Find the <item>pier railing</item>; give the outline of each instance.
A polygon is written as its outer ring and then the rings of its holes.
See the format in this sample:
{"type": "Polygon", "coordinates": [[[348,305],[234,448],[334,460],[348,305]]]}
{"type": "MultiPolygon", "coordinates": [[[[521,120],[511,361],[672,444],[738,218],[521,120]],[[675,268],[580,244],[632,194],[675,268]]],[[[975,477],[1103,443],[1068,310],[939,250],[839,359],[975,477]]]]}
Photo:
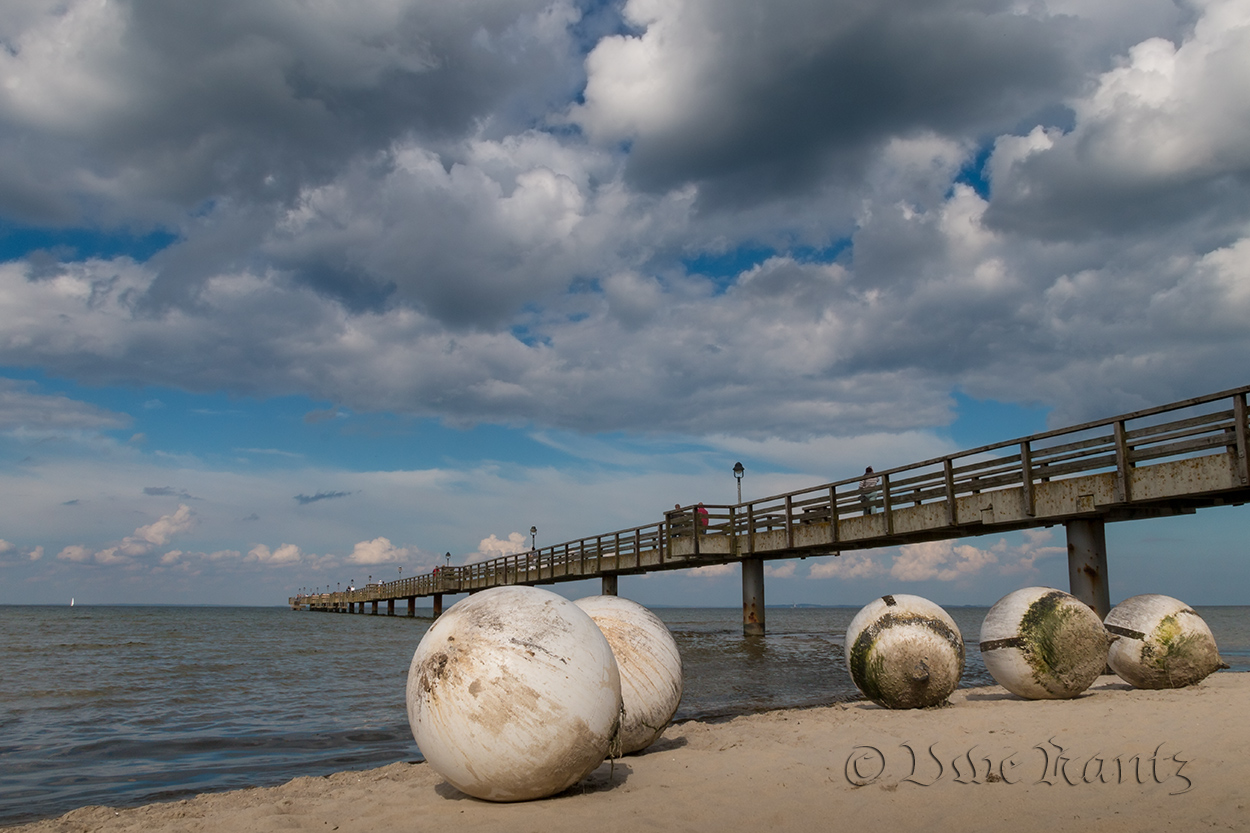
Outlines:
{"type": "Polygon", "coordinates": [[[666,512],[663,520],[469,564],[440,567],[430,573],[340,593],[301,597],[307,606],[331,606],[461,592],[506,584],[537,584],[614,574],[688,568],[747,557],[782,558],[1048,524],[1076,517],[1157,511],[1164,514],[1250,498],[1246,387],[980,447],[874,473],[878,484],[862,488],[863,475],[731,505],[685,506],[666,512]]]}

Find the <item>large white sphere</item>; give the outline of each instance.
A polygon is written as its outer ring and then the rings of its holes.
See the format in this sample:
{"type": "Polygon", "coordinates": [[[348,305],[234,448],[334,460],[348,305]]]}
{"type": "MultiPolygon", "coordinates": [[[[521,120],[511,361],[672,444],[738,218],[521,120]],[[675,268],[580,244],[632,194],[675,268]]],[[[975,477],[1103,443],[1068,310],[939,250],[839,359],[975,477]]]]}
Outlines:
{"type": "Polygon", "coordinates": [[[1110,611],[1105,621],[1106,630],[1119,637],[1109,650],[1108,663],[1118,676],[1135,687],[1146,689],[1179,688],[1197,683],[1224,665],[1220,659],[1214,637],[1203,619],[1183,602],[1165,595],[1145,594],[1126,599],[1110,611]]]}
{"type": "Polygon", "coordinates": [[[848,626],[845,642],[845,655],[848,669],[855,684],[864,695],[877,704],[892,709],[923,708],[944,702],[958,684],[964,668],[965,652],[962,636],[954,620],[938,605],[919,596],[901,594],[883,596],[862,608],[848,626]]]}
{"type": "Polygon", "coordinates": [[[595,623],[573,603],[549,591],[528,587],[500,587],[473,594],[442,613],[422,639],[412,659],[407,686],[407,712],[416,743],[426,761],[454,787],[472,796],[493,801],[521,801],[553,795],[580,781],[604,760],[619,729],[621,709],[620,678],[611,647],[595,623]]]}
{"type": "Polygon", "coordinates": [[[1010,692],[1029,699],[1070,699],[1083,693],[1106,668],[1109,643],[1113,639],[1090,607],[1069,594],[1053,588],[1029,587],[1011,593],[999,600],[988,612],[981,629],[980,648],[986,667],[996,681],[1010,692]]]}
{"type": "Polygon", "coordinates": [[[683,691],[682,661],[677,645],[669,630],[657,616],[638,603],[615,596],[606,595],[583,598],[574,602],[594,620],[612,648],[620,672],[622,697],[625,713],[621,729],[622,755],[639,751],[651,745],[662,733],[677,710],[683,691]]]}

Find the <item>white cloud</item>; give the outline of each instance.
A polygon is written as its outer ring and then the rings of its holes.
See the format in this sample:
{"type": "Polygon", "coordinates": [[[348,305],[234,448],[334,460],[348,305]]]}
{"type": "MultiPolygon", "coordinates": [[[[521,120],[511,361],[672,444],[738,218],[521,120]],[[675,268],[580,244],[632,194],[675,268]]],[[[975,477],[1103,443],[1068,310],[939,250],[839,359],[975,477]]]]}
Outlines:
{"type": "Polygon", "coordinates": [[[843,579],[861,579],[878,577],[887,574],[883,553],[865,551],[863,552],[849,552],[825,561],[814,563],[809,570],[809,576],[814,579],[838,578],[843,579]]]}
{"type": "Polygon", "coordinates": [[[896,549],[849,552],[835,558],[813,563],[808,576],[814,579],[838,578],[851,580],[889,578],[899,581],[930,581],[947,582],[968,580],[980,575],[1030,574],[1037,572],[1037,561],[1066,555],[1066,547],[1049,545],[1054,533],[1049,529],[1023,530],[1023,542],[1012,546],[1004,537],[986,549],[953,540],[925,542],[900,546],[896,549]]]}
{"type": "Polygon", "coordinates": [[[480,541],[477,552],[470,554],[465,558],[464,563],[474,563],[508,555],[530,551],[530,537],[520,532],[513,532],[508,534],[507,539],[500,539],[493,533],[480,541]]]}
{"type": "Polygon", "coordinates": [[[688,571],[689,575],[694,577],[704,579],[717,578],[737,574],[739,567],[734,564],[717,564],[694,568],[688,571]]]}
{"type": "Polygon", "coordinates": [[[58,553],[57,558],[77,563],[84,563],[90,561],[95,551],[81,545],[71,545],[64,548],[58,553]]]}
{"type": "Polygon", "coordinates": [[[774,578],[789,578],[794,576],[797,566],[797,562],[793,560],[789,560],[778,565],[766,564],[764,568],[764,572],[767,577],[774,578]]]}
{"type": "Polygon", "coordinates": [[[414,547],[397,547],[386,537],[379,537],[371,540],[359,542],[355,545],[351,554],[345,559],[345,563],[366,565],[385,564],[413,564],[417,567],[432,565],[437,562],[432,554],[425,553],[414,547]]]}
{"type": "Polygon", "coordinates": [[[936,541],[901,546],[890,569],[890,576],[901,581],[951,581],[977,573],[997,563],[997,555],[993,552],[950,541],[936,541]]]}
{"type": "Polygon", "coordinates": [[[247,559],[262,564],[284,566],[299,563],[304,560],[304,555],[298,546],[290,544],[283,544],[272,551],[268,546],[261,544],[253,547],[248,553],[247,559]]]}
{"type": "Polygon", "coordinates": [[[151,524],[137,528],[132,537],[155,546],[160,546],[166,544],[176,535],[184,533],[193,528],[196,522],[195,514],[186,504],[180,504],[177,510],[172,514],[164,516],[151,524]]]}

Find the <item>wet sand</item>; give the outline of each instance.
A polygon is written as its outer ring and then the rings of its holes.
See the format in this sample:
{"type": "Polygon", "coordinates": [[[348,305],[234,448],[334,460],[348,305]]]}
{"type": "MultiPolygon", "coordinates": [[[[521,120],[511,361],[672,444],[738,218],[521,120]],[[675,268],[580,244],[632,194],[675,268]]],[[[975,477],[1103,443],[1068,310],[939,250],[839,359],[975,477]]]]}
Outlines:
{"type": "Polygon", "coordinates": [[[1250,675],[1224,672],[1183,690],[1141,691],[1105,675],[1082,697],[1069,701],[1025,701],[998,687],[957,690],[948,706],[916,711],[891,711],[863,702],[672,725],[650,750],[603,765],[585,781],[557,797],[523,804],[492,804],[463,796],[425,764],[400,764],[320,778],[298,778],[282,786],[203,795],[190,800],[125,809],[90,807],[5,832],[42,833],[77,831],[406,831],[487,831],[567,833],[590,831],[870,831],[884,829],[955,831],[1147,831],[1201,828],[1250,829],[1250,726],[1244,714],[1250,702],[1250,675]]]}

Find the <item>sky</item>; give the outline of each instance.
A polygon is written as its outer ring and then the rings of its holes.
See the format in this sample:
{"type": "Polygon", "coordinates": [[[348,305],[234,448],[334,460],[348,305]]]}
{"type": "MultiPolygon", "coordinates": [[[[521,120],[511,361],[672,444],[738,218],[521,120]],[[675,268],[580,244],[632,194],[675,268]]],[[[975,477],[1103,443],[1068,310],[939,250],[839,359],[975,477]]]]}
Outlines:
{"type": "MultiPolygon", "coordinates": [[[[1246,384],[1250,337],[1250,0],[773,0],[352,0],[6,0],[0,41],[0,603],[280,604],[301,589],[357,584],[528,548],[531,525],[540,546],[656,521],[671,505],[735,500],[734,462],[744,463],[743,497],[760,497],[1246,384]]],[[[860,605],[883,593],[917,593],[942,604],[988,604],[1024,585],[1068,586],[1062,527],[768,565],[768,603],[860,605]]],[[[1111,598],[1163,591],[1193,604],[1250,604],[1250,508],[1108,526],[1111,598]]],[[[621,594],[648,604],[740,605],[738,568],[621,578],[621,594]]],[[[598,592],[595,581],[558,587],[572,597],[598,592]]]]}

